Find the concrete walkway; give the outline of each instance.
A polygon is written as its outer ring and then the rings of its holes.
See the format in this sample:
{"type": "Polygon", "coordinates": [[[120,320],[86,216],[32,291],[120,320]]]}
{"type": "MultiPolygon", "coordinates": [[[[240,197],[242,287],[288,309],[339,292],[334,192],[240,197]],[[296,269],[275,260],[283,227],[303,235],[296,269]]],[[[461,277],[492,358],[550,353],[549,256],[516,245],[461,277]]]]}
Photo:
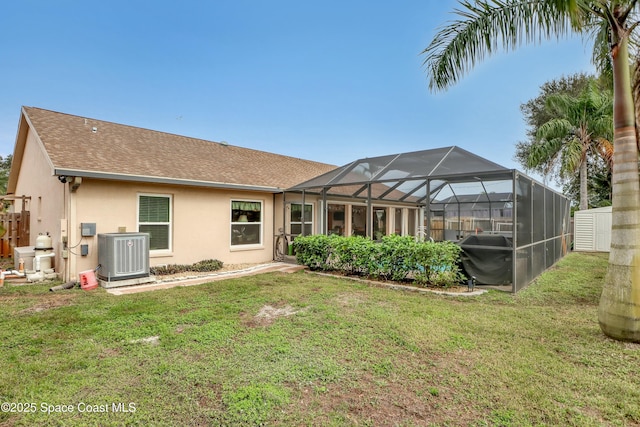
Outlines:
{"type": "MultiPolygon", "coordinates": [[[[244,269],[227,271],[205,275],[162,279],[151,283],[111,288],[105,289],[107,293],[114,295],[122,295],[166,289],[182,286],[190,286],[213,282],[232,278],[248,276],[272,272],[278,272],[291,273],[307,269],[307,267],[299,265],[282,262],[271,262],[273,263],[261,264],[244,269]]],[[[318,272],[309,272],[318,275],[332,277],[338,277],[363,283],[377,287],[382,287],[390,289],[423,293],[433,293],[443,295],[460,297],[475,296],[482,295],[488,290],[476,288],[473,292],[448,292],[444,290],[438,290],[370,280],[345,276],[338,276],[326,273],[318,272]]]]}
{"type": "Polygon", "coordinates": [[[240,270],[228,271],[201,276],[194,276],[161,280],[147,284],[137,285],[106,289],[106,292],[115,295],[123,295],[172,288],[180,286],[190,286],[233,278],[260,274],[278,271],[280,272],[291,273],[305,269],[304,266],[280,262],[272,262],[274,263],[263,264],[240,270]]]}

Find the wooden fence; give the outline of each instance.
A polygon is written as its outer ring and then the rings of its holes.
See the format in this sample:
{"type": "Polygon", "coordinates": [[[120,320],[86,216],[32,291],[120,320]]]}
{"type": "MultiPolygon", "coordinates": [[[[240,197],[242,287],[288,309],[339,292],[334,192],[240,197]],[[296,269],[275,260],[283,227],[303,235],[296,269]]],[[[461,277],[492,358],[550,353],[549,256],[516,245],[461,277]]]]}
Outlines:
{"type": "Polygon", "coordinates": [[[0,238],[0,258],[13,258],[14,247],[29,246],[30,242],[30,212],[25,209],[25,200],[31,197],[20,196],[15,199],[22,199],[22,207],[21,212],[12,212],[0,213],[0,232],[4,231],[0,238]]]}

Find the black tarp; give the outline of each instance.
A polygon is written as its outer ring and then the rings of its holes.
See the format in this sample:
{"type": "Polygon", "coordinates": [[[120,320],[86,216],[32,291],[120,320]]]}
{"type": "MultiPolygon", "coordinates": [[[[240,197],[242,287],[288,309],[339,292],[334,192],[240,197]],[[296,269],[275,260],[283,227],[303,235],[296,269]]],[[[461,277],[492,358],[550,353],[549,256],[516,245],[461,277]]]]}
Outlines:
{"type": "Polygon", "coordinates": [[[501,235],[479,234],[477,235],[469,235],[458,243],[462,249],[461,258],[462,268],[468,277],[475,276],[478,284],[495,285],[503,285],[512,283],[512,262],[513,250],[511,240],[501,235]]]}

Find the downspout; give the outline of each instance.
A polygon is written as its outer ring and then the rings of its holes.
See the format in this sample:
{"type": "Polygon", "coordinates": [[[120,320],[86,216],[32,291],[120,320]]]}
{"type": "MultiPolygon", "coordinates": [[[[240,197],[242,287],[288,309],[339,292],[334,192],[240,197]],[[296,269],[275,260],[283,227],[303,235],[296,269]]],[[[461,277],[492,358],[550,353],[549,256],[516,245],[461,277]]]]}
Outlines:
{"type": "MultiPolygon", "coordinates": [[[[277,233],[276,224],[276,211],[277,193],[273,193],[272,202],[272,228],[273,232],[272,235],[274,236],[271,244],[272,248],[275,248],[276,239],[275,236],[280,233],[277,233]]],[[[284,189],[282,193],[283,195],[283,202],[284,200],[284,189]]],[[[274,252],[275,254],[275,249],[274,252]]]]}
{"type": "MultiPolygon", "coordinates": [[[[282,211],[283,215],[282,220],[282,233],[286,233],[286,191],[283,191],[283,200],[282,211]]],[[[275,233],[279,230],[274,230],[275,233]]]]}

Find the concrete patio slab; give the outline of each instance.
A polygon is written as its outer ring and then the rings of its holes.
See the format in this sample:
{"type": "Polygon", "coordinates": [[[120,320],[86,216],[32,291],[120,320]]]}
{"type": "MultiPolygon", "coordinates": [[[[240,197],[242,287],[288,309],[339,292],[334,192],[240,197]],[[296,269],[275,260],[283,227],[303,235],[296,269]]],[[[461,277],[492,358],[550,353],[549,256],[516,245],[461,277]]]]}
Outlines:
{"type": "Polygon", "coordinates": [[[163,279],[157,280],[153,283],[106,289],[107,292],[113,295],[121,295],[152,291],[157,290],[168,289],[181,286],[191,286],[233,278],[260,274],[278,271],[278,272],[291,273],[305,269],[305,267],[300,265],[296,265],[280,262],[262,264],[245,269],[228,271],[200,276],[193,276],[177,278],[163,279]]]}

